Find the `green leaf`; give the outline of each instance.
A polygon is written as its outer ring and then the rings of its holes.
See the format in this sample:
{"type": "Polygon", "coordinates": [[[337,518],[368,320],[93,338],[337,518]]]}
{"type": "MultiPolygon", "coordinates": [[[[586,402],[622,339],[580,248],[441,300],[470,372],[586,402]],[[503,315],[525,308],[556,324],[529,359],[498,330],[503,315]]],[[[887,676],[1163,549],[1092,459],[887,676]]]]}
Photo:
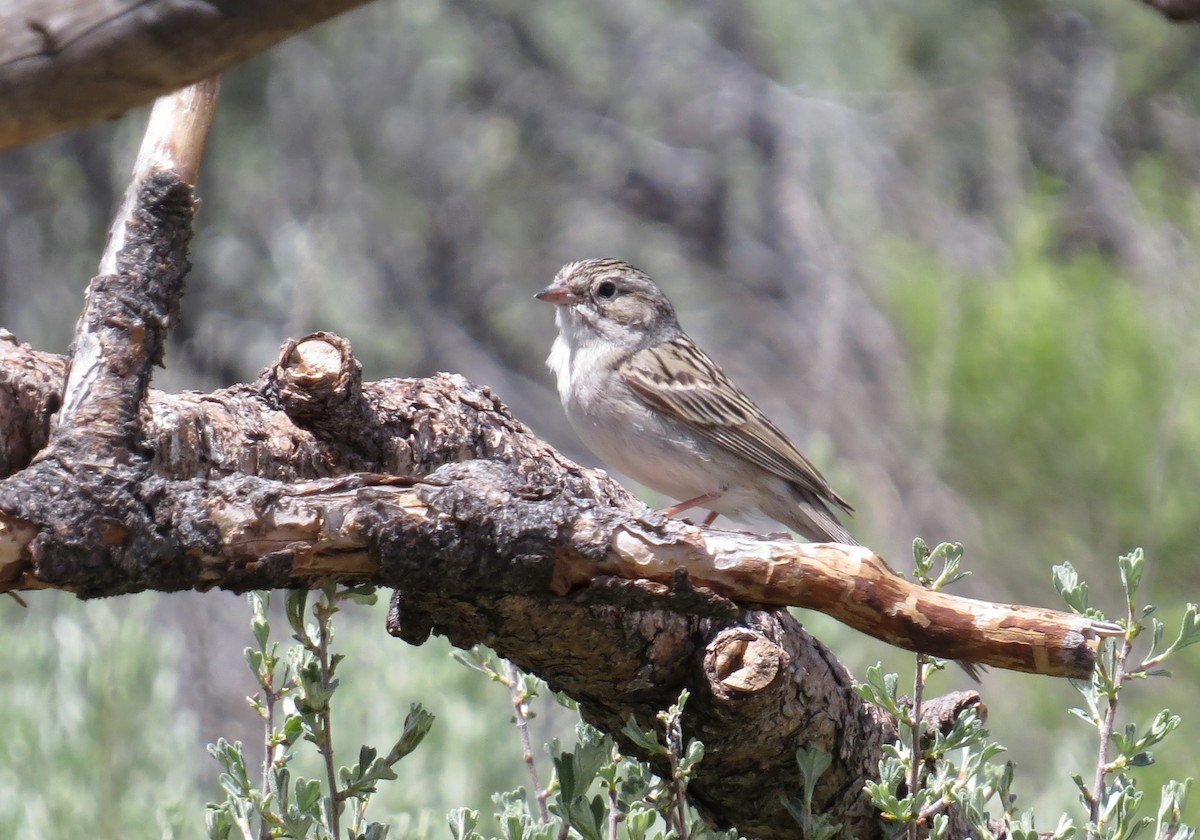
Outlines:
{"type": "Polygon", "coordinates": [[[262,667],[264,660],[264,653],[247,646],[244,650],[244,657],[250,669],[256,676],[260,676],[263,672],[262,667]]]}
{"type": "Polygon", "coordinates": [[[1169,781],[1162,786],[1155,835],[1156,840],[1162,840],[1169,836],[1182,840],[1186,840],[1194,835],[1194,829],[1182,824],[1182,815],[1186,807],[1187,799],[1192,783],[1192,777],[1181,781],[1175,780],[1169,781]]]}
{"type": "Polygon", "coordinates": [[[623,735],[633,743],[636,747],[650,755],[666,755],[668,751],[659,741],[657,736],[652,730],[644,730],[639,726],[634,718],[630,716],[621,731],[623,735]]]}
{"type": "Polygon", "coordinates": [[[362,585],[354,587],[347,588],[338,593],[338,600],[347,600],[360,605],[367,606],[372,606],[377,602],[378,598],[375,587],[371,585],[362,585]]]}
{"type": "Polygon", "coordinates": [[[1054,586],[1069,607],[1074,611],[1081,614],[1086,612],[1088,608],[1088,587],[1086,583],[1080,581],[1077,572],[1069,562],[1065,562],[1052,567],[1052,578],[1054,586]]]}
{"type": "Polygon", "coordinates": [[[654,810],[647,809],[640,805],[633,805],[625,816],[625,824],[630,840],[644,840],[645,836],[656,820],[657,814],[654,810]]]}
{"type": "Polygon", "coordinates": [[[321,786],[319,780],[307,780],[303,778],[298,778],[294,789],[295,793],[296,807],[303,813],[314,815],[318,813],[321,796],[321,786]]]}
{"type": "Polygon", "coordinates": [[[1129,554],[1119,557],[1118,562],[1123,586],[1131,614],[1136,599],[1136,595],[1141,583],[1145,564],[1144,552],[1140,547],[1129,554]]]}
{"type": "Polygon", "coordinates": [[[478,820],[478,811],[465,808],[455,808],[448,816],[449,827],[454,840],[469,840],[480,836],[475,830],[478,820]]]}
{"type": "Polygon", "coordinates": [[[829,840],[840,835],[843,823],[831,823],[826,815],[822,814],[816,814],[812,816],[812,823],[809,835],[809,840],[829,840]]]}
{"type": "Polygon", "coordinates": [[[811,811],[813,793],[817,782],[821,776],[832,765],[832,754],[816,746],[797,748],[796,753],[796,761],[802,778],[803,790],[803,803],[805,808],[811,811]]]}
{"type": "Polygon", "coordinates": [[[1152,633],[1151,640],[1151,652],[1158,649],[1163,639],[1165,630],[1165,626],[1162,621],[1156,618],[1151,618],[1150,623],[1152,633]]]}
{"type": "Polygon", "coordinates": [[[914,566],[919,566],[930,553],[927,543],[921,537],[917,537],[913,539],[912,547],[914,562],[914,566]]]}
{"type": "Polygon", "coordinates": [[[417,747],[429,732],[435,720],[435,716],[427,711],[419,703],[415,703],[410,706],[410,710],[405,720],[401,736],[389,752],[385,762],[390,767],[409,754],[417,747]]]}
{"type": "Polygon", "coordinates": [[[298,641],[303,643],[310,640],[309,636],[305,627],[305,615],[308,595],[308,591],[303,589],[289,590],[285,599],[285,613],[289,624],[298,641]]]}
{"type": "Polygon", "coordinates": [[[931,589],[940,590],[957,581],[969,576],[969,572],[958,572],[964,552],[964,546],[959,543],[940,543],[931,555],[931,561],[940,561],[942,565],[942,570],[931,584],[931,589]]]}
{"type": "Polygon", "coordinates": [[[234,822],[232,816],[226,807],[210,804],[206,807],[205,818],[206,830],[210,840],[226,840],[233,836],[234,822]]]}
{"type": "Polygon", "coordinates": [[[852,687],[856,694],[884,710],[898,720],[905,718],[906,711],[899,703],[897,697],[898,693],[899,679],[898,675],[894,673],[884,674],[881,663],[877,663],[866,670],[866,683],[854,683],[852,687]]]}
{"type": "Polygon", "coordinates": [[[1169,647],[1167,653],[1174,653],[1200,641],[1200,621],[1197,614],[1198,608],[1196,603],[1187,603],[1178,638],[1169,647]]]}
{"type": "Polygon", "coordinates": [[[680,759],[679,766],[680,772],[682,776],[687,777],[691,775],[695,767],[702,761],[704,754],[704,746],[701,741],[694,739],[689,741],[686,747],[684,756],[680,759]]]}
{"type": "Polygon", "coordinates": [[[581,737],[574,751],[564,751],[552,756],[559,782],[561,786],[563,800],[569,803],[585,795],[603,766],[611,761],[611,741],[596,731],[588,727],[577,730],[581,737]]]}
{"type": "Polygon", "coordinates": [[[252,621],[252,632],[258,645],[259,649],[265,651],[269,640],[270,628],[269,623],[265,617],[259,617],[256,615],[252,621]]]}
{"type": "Polygon", "coordinates": [[[926,542],[922,539],[918,537],[913,540],[912,548],[914,563],[914,570],[913,577],[919,580],[927,576],[932,565],[931,553],[926,542]]]}
{"type": "Polygon", "coordinates": [[[357,836],[363,840],[386,840],[389,828],[381,823],[372,822],[367,824],[366,828],[357,836]]]}
{"type": "Polygon", "coordinates": [[[359,776],[361,777],[362,772],[374,762],[378,754],[376,749],[367,745],[360,746],[359,762],[358,760],[359,776]]]}

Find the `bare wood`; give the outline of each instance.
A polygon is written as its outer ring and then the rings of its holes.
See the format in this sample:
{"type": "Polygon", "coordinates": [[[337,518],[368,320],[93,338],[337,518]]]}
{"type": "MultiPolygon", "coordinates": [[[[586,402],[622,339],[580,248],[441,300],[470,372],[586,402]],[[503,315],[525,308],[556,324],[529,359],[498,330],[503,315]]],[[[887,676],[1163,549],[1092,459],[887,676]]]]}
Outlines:
{"type": "Polygon", "coordinates": [[[366,0],[247,0],[200,3],[146,3],[135,0],[13,0],[0,11],[0,148],[10,147],[54,133],[116,116],[178,88],[212,77],[281,41],[334,16],[363,4],[366,0]]]}
{"type": "Polygon", "coordinates": [[[173,172],[182,183],[194,187],[212,119],[214,115],[219,89],[219,79],[212,78],[181,89],[156,100],[134,166],[132,177],[114,219],[99,266],[99,274],[114,274],[118,272],[117,255],[124,249],[129,222],[133,218],[139,192],[150,177],[159,172],[173,172]]]}
{"type": "MultiPolygon", "coordinates": [[[[690,580],[737,602],[811,608],[892,645],[941,657],[1050,676],[1086,679],[1094,667],[1096,649],[1102,636],[1119,634],[1120,628],[1061,611],[981,601],[928,590],[897,574],[875,552],[863,547],[764,539],[728,532],[694,530],[670,542],[628,526],[612,535],[612,549],[599,568],[620,577],[671,582],[684,569],[690,580]]],[[[564,583],[589,579],[597,573],[596,563],[579,561],[567,554],[559,566],[564,583]]]]}

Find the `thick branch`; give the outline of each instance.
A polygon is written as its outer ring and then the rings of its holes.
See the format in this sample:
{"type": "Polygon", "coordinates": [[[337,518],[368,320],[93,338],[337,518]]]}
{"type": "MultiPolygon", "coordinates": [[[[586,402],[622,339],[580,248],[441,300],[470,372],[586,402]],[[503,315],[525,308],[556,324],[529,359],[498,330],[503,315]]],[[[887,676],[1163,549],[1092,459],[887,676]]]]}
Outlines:
{"type": "MultiPolygon", "coordinates": [[[[797,606],[821,610],[864,632],[900,647],[1021,671],[1084,678],[1092,671],[1095,641],[1107,629],[1079,616],[1039,608],[994,604],[928,591],[897,575],[867,548],[809,544],[665,522],[598,475],[586,491],[591,503],[572,519],[560,519],[565,539],[549,547],[544,569],[561,595],[602,575],[674,585],[680,574],[736,603],[797,606]],[[592,542],[605,546],[600,554],[582,550],[592,542]],[[599,505],[614,506],[602,516],[599,505]]],[[[516,493],[525,484],[552,498],[562,477],[581,472],[531,435],[488,394],[452,377],[364,384],[335,372],[355,364],[336,337],[323,335],[289,345],[257,391],[243,387],[206,396],[151,394],[142,445],[155,453],[154,472],[173,479],[260,472],[287,481],[380,468],[393,475],[421,476],[462,458],[500,458],[518,467],[505,492],[516,493]],[[327,404],[317,395],[326,388],[340,395],[319,429],[299,430],[267,400],[281,400],[301,417],[321,417],[312,407],[327,404]],[[302,392],[304,383],[322,386],[302,392]],[[322,373],[322,357],[331,369],[322,373]]],[[[329,529],[354,518],[354,507],[368,501],[339,494],[328,500],[305,487],[302,508],[232,508],[222,500],[226,526],[239,532],[211,552],[204,578],[193,583],[244,588],[230,572],[251,561],[238,544],[292,546],[313,574],[363,575],[386,586],[400,583],[381,579],[363,557],[381,548],[365,536],[345,534],[325,547],[329,529]],[[304,529],[277,531],[280,521],[304,523],[304,529]]],[[[0,552],[0,578],[36,586],[24,560],[0,552]]],[[[89,582],[77,581],[70,585],[92,593],[89,582]]],[[[364,489],[384,480],[360,478],[364,489]]],[[[148,581],[149,567],[136,577],[148,581]]],[[[493,550],[481,542],[474,550],[493,550]]]]}
{"type": "MultiPolygon", "coordinates": [[[[607,554],[605,535],[624,527],[668,540],[691,526],[661,520],[642,507],[643,519],[595,499],[594,484],[607,482],[591,474],[562,475],[556,487],[539,487],[529,479],[544,467],[526,462],[523,470],[493,459],[448,464],[420,481],[352,477],[291,486],[248,476],[185,481],[154,478],[143,484],[141,501],[161,539],[139,558],[113,547],[128,582],[118,588],[220,585],[237,589],[309,585],[332,574],[346,581],[371,580],[404,593],[394,631],[416,642],[435,631],[461,646],[484,643],[580,700],[588,719],[614,733],[631,714],[647,723],[686,685],[695,693],[688,730],[708,743],[710,755],[692,792],[715,820],[761,837],[788,836],[790,821],[778,798],[798,785],[792,754],[797,746],[816,743],[839,758],[820,790],[821,802],[856,825],[859,837],[877,836],[872,809],[862,796],[862,780],[873,773],[881,745],[894,737],[893,729],[849,691],[849,678],[831,655],[784,612],[747,611],[690,587],[604,579],[562,597],[555,593],[555,560],[566,547],[597,559],[607,554]],[[583,535],[572,525],[580,520],[594,523],[583,535]]],[[[108,570],[83,564],[71,570],[34,547],[35,573],[61,575],[55,582],[93,595],[114,590],[108,570]]],[[[0,491],[0,507],[9,508],[14,479],[0,491]]]]}
{"type": "Polygon", "coordinates": [[[56,132],[113,117],[178,88],[211,77],[297,33],[365,2],[360,0],[220,0],[193,3],[145,2],[138,0],[13,0],[0,11],[0,150],[56,132]]]}

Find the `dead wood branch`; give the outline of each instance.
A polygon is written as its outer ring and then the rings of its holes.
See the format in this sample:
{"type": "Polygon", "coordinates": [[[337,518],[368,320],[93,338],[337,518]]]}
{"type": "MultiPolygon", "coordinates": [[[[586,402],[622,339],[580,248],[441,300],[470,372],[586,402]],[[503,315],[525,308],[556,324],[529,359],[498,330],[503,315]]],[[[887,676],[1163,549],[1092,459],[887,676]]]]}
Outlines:
{"type": "Polygon", "coordinates": [[[366,0],[259,0],[194,3],[147,3],[134,0],[16,0],[0,10],[0,150],[57,132],[114,117],[176,89],[215,75],[295,34],[361,4],[366,0]]]}
{"type": "MultiPolygon", "coordinates": [[[[220,536],[216,545],[182,547],[189,552],[204,551],[204,570],[184,586],[245,588],[296,585],[309,576],[334,575],[404,588],[406,581],[381,577],[377,523],[366,520],[356,509],[386,503],[409,516],[441,516],[423,507],[421,480],[448,481],[437,469],[467,459],[500,460],[515,468],[510,474],[496,474],[497,486],[458,487],[461,505],[472,493],[475,506],[519,505],[522,494],[554,500],[549,514],[530,514],[527,521],[556,530],[544,540],[540,575],[561,596],[602,576],[658,582],[666,593],[682,578],[738,603],[815,608],[891,644],[936,655],[1054,676],[1087,677],[1094,663],[1094,644],[1105,629],[1082,617],[1051,610],[989,603],[925,590],[895,573],[873,551],[857,547],[801,543],[666,521],[603,478],[570,464],[530,434],[490,394],[453,377],[363,384],[344,340],[322,334],[289,344],[255,391],[244,386],[203,397],[151,395],[142,444],[154,454],[153,472],[171,481],[251,474],[287,481],[376,470],[409,478],[403,488],[384,476],[363,475],[333,483],[275,488],[268,499],[213,483],[195,491],[206,499],[194,509],[156,514],[174,521],[212,521],[220,536]],[[240,580],[261,554],[286,551],[291,575],[254,582],[240,580]],[[567,509],[560,483],[569,476],[591,476],[567,509]],[[276,399],[296,417],[270,406],[276,399]],[[314,427],[307,430],[290,424],[295,419],[314,427]],[[244,440],[261,441],[247,450],[244,440]]],[[[33,570],[29,559],[11,551],[0,555],[0,579],[36,586],[51,582],[33,570]]],[[[86,578],[53,582],[92,594],[107,594],[86,578]]],[[[52,403],[50,379],[43,374],[44,403],[52,403]]],[[[137,578],[153,579],[149,566],[137,578]]]]}

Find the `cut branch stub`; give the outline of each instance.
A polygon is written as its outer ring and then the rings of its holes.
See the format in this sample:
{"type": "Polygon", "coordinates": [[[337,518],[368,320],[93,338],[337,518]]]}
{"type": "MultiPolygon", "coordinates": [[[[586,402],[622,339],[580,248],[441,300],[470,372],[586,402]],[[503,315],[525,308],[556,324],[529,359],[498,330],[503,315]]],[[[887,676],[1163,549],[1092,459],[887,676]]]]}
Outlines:
{"type": "Polygon", "coordinates": [[[273,396],[296,425],[310,430],[324,438],[343,440],[347,429],[359,428],[375,419],[368,416],[362,397],[361,366],[355,357],[349,341],[332,333],[317,332],[298,340],[288,341],[283,347],[275,364],[264,373],[262,385],[265,394],[273,396]]]}
{"type": "Polygon", "coordinates": [[[705,669],[711,691],[717,698],[730,699],[735,696],[761,692],[785,671],[788,661],[784,651],[768,640],[745,629],[738,628],[723,631],[706,646],[705,669]]]}

